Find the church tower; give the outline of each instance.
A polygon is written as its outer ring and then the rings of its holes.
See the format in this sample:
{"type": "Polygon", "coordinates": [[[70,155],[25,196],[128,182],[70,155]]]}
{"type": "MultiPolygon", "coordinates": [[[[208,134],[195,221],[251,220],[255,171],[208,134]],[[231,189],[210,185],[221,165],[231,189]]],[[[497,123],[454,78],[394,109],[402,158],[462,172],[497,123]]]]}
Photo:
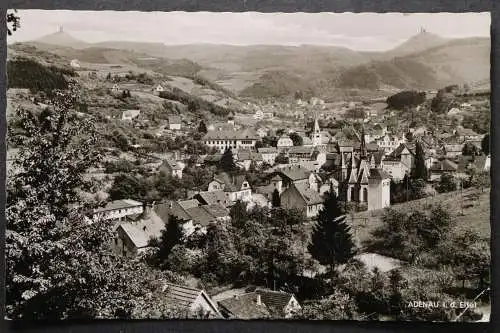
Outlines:
{"type": "Polygon", "coordinates": [[[322,141],[321,132],[317,116],[315,113],[314,127],[311,136],[312,143],[314,147],[322,144],[322,141]]]}

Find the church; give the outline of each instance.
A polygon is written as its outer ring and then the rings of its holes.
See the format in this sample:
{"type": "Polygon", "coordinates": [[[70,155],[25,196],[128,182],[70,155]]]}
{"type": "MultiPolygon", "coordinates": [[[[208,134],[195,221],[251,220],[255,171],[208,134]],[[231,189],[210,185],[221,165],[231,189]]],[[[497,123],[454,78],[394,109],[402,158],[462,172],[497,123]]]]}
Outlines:
{"type": "Polygon", "coordinates": [[[390,184],[391,178],[381,167],[379,161],[381,157],[379,151],[368,151],[364,137],[364,129],[363,129],[360,146],[358,151],[351,145],[339,143],[339,148],[341,163],[341,180],[344,184],[346,202],[357,202],[366,206],[368,210],[373,210],[382,209],[390,206],[390,184]]]}

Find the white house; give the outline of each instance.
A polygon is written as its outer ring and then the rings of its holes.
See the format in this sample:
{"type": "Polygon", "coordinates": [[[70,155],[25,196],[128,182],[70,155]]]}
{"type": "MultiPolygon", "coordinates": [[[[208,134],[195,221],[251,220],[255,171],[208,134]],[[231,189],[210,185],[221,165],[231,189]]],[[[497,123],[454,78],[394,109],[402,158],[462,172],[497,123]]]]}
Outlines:
{"type": "Polygon", "coordinates": [[[174,177],[176,177],[180,179],[182,179],[183,171],[185,167],[184,163],[180,161],[170,160],[165,160],[162,165],[161,164],[160,170],[164,170],[169,174],[174,177]]]}
{"type": "Polygon", "coordinates": [[[262,157],[263,162],[268,164],[272,166],[273,165],[275,164],[275,160],[278,155],[278,151],[277,148],[273,147],[263,147],[261,148],[257,148],[257,150],[260,154],[262,157]]]}
{"type": "Polygon", "coordinates": [[[181,122],[181,117],[177,116],[170,116],[168,119],[169,129],[172,130],[181,130],[182,120],[181,122]]]}
{"type": "Polygon", "coordinates": [[[79,61],[77,59],[73,59],[72,61],[71,59],[70,66],[74,68],[79,68],[81,67],[79,61]]]}
{"type": "Polygon", "coordinates": [[[278,139],[277,146],[278,150],[287,149],[291,147],[293,147],[293,142],[291,138],[287,135],[283,135],[278,139]]]}
{"type": "Polygon", "coordinates": [[[228,149],[254,149],[258,138],[256,134],[247,129],[242,131],[218,131],[216,130],[207,132],[202,141],[209,147],[218,149],[220,153],[224,153],[228,149]]]}
{"type": "Polygon", "coordinates": [[[213,181],[209,183],[208,187],[208,191],[218,191],[222,190],[228,195],[229,199],[233,202],[240,200],[244,201],[250,199],[252,192],[250,185],[246,179],[245,175],[238,175],[234,176],[227,173],[222,173],[214,175],[213,181]]]}
{"type": "Polygon", "coordinates": [[[92,216],[94,221],[97,220],[121,220],[126,217],[139,214],[142,214],[144,210],[143,203],[134,200],[128,199],[123,199],[109,202],[105,207],[98,208],[94,210],[92,216]]]}
{"type": "Polygon", "coordinates": [[[384,154],[386,154],[387,155],[391,153],[402,144],[406,142],[406,140],[403,135],[403,137],[399,137],[395,135],[390,135],[386,133],[382,137],[375,141],[380,148],[384,150],[384,154]]]}
{"type": "Polygon", "coordinates": [[[312,218],[316,217],[320,210],[323,206],[323,199],[321,195],[316,191],[312,189],[308,186],[300,185],[295,185],[293,182],[289,187],[284,190],[280,197],[281,202],[281,206],[286,209],[297,209],[303,212],[304,216],[308,218],[312,218]]]}
{"type": "Polygon", "coordinates": [[[159,93],[164,91],[164,89],[162,85],[160,84],[158,85],[154,88],[155,92],[159,93]]]}

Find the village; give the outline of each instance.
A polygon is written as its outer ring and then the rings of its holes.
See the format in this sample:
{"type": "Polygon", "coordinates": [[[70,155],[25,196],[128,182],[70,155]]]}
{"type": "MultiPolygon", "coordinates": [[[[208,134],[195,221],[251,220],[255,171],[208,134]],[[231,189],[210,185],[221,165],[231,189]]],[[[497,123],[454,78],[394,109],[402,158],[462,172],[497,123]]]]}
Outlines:
{"type": "MultiPolygon", "coordinates": [[[[117,270],[141,266],[141,274],[131,284],[141,300],[156,300],[160,309],[151,310],[141,302],[131,302],[140,312],[114,315],[126,317],[221,319],[316,319],[482,321],[489,317],[489,268],[490,122],[491,112],[489,79],[449,85],[434,89],[333,89],[326,95],[302,91],[283,97],[239,96],[220,83],[184,69],[195,65],[119,53],[128,61],[105,62],[78,59],[94,57],[61,47],[56,57],[43,43],[33,45],[18,43],[11,46],[7,113],[9,132],[7,152],[8,177],[21,182],[8,186],[20,203],[11,203],[13,215],[30,207],[22,200],[39,200],[31,192],[33,185],[55,202],[64,201],[64,209],[53,211],[65,221],[82,215],[83,229],[92,230],[91,241],[101,237],[96,258],[116,258],[117,270]],[[79,133],[61,144],[65,148],[52,155],[40,148],[61,133],[79,133]],[[412,302],[456,302],[467,305],[460,309],[421,309],[412,302]],[[35,184],[26,167],[37,163],[37,154],[63,167],[42,164],[32,172],[46,171],[35,184]],[[80,163],[67,179],[63,171],[71,168],[57,154],[80,163]],[[52,173],[76,188],[51,190],[59,186],[52,173]],[[70,129],[51,132],[45,129],[60,126],[66,120],[70,129]],[[69,142],[81,140],[85,143],[74,149],[69,142]],[[36,122],[36,130],[24,127],[32,121],[36,122]],[[58,114],[72,115],[58,121],[58,114]]],[[[19,216],[44,224],[43,211],[19,216]]],[[[55,35],[67,37],[62,26],[55,35]]]]}

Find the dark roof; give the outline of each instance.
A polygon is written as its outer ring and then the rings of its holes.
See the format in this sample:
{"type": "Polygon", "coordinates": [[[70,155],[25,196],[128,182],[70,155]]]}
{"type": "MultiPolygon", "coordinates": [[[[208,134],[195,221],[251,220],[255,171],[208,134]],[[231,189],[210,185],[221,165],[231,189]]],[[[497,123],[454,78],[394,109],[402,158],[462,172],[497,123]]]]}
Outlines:
{"type": "Polygon", "coordinates": [[[261,319],[270,317],[270,313],[266,305],[261,302],[261,306],[257,304],[257,298],[258,294],[254,293],[249,293],[225,299],[218,302],[220,308],[224,309],[232,314],[235,318],[242,319],[261,319]]]}
{"type": "Polygon", "coordinates": [[[196,225],[207,226],[211,223],[216,221],[216,216],[212,215],[210,210],[206,209],[206,206],[200,206],[198,207],[192,207],[188,209],[186,209],[186,213],[190,216],[193,221],[193,224],[196,225]]]}
{"type": "Polygon", "coordinates": [[[291,181],[295,181],[309,178],[311,172],[308,170],[303,168],[291,166],[291,167],[284,168],[282,169],[276,170],[276,174],[277,173],[291,180],[291,181]]]}
{"type": "Polygon", "coordinates": [[[101,207],[94,210],[94,213],[104,212],[109,211],[123,209],[131,208],[141,206],[144,204],[142,203],[134,200],[128,199],[124,199],[120,200],[117,200],[107,203],[105,207],[101,207]]]}
{"type": "Polygon", "coordinates": [[[153,212],[152,211],[147,218],[141,219],[138,221],[123,223],[118,226],[121,228],[132,242],[137,249],[143,248],[148,246],[149,240],[154,237],[160,237],[162,231],[165,227],[165,223],[158,215],[153,212]]]}
{"type": "Polygon", "coordinates": [[[210,162],[214,163],[218,163],[221,159],[223,155],[219,153],[215,153],[217,154],[208,155],[205,157],[204,162],[206,163],[210,163],[210,162]]]}
{"type": "Polygon", "coordinates": [[[453,172],[457,171],[458,167],[459,166],[455,163],[447,159],[445,159],[433,164],[430,169],[435,172],[437,171],[440,172],[453,172]]]}
{"type": "Polygon", "coordinates": [[[313,205],[320,204],[324,201],[322,197],[318,192],[311,189],[307,187],[307,185],[303,186],[299,186],[293,185],[288,189],[292,190],[295,188],[304,200],[305,201],[307,205],[313,205]]]}
{"type": "Polygon", "coordinates": [[[314,151],[313,147],[297,146],[290,147],[289,154],[307,154],[312,155],[313,149],[314,151]]]}
{"type": "Polygon", "coordinates": [[[224,191],[220,190],[218,191],[208,191],[200,192],[194,196],[198,199],[201,199],[201,202],[206,205],[219,204],[226,206],[231,203],[227,195],[224,191]]]}
{"type": "Polygon", "coordinates": [[[370,172],[369,179],[378,179],[380,180],[387,179],[391,178],[389,174],[384,171],[380,169],[377,169],[373,168],[375,169],[370,169],[370,172]]]}
{"type": "Polygon", "coordinates": [[[214,181],[216,181],[222,184],[224,184],[224,191],[227,192],[233,192],[240,191],[242,187],[242,185],[246,180],[246,179],[245,175],[230,175],[227,173],[223,172],[223,173],[216,174],[214,177],[214,181]]]}
{"type": "Polygon", "coordinates": [[[268,307],[271,312],[277,314],[281,316],[284,315],[285,308],[288,304],[293,296],[293,295],[285,292],[277,291],[272,291],[260,289],[256,289],[254,293],[261,295],[261,299],[264,304],[268,307]]]}
{"type": "Polygon", "coordinates": [[[224,130],[220,131],[216,130],[214,131],[208,131],[204,137],[204,140],[236,140],[253,139],[257,141],[258,135],[249,129],[246,129],[242,131],[231,130],[233,131],[224,130]]]}

